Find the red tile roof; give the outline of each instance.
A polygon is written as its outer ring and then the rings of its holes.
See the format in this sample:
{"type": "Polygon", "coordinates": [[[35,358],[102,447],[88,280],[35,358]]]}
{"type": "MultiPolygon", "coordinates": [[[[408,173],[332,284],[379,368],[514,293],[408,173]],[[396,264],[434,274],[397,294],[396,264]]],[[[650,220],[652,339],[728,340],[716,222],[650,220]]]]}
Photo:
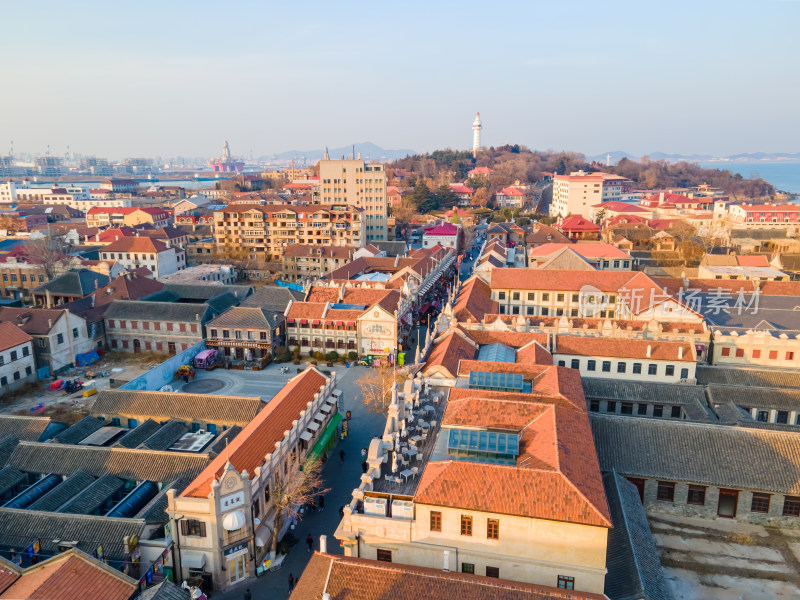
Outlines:
{"type": "Polygon", "coordinates": [[[444,370],[443,376],[450,378],[456,377],[460,359],[474,359],[478,349],[478,345],[470,340],[461,329],[452,329],[443,335],[442,339],[434,344],[422,369],[425,375],[432,373],[434,369],[444,370]]]}
{"type": "Polygon", "coordinates": [[[491,168],[485,167],[478,167],[468,171],[468,175],[488,175],[494,172],[491,168]]]}
{"type": "Polygon", "coordinates": [[[456,194],[467,194],[472,195],[475,191],[474,189],[462,184],[450,184],[449,188],[456,194]]]}
{"type": "Polygon", "coordinates": [[[32,337],[17,325],[11,322],[3,321],[0,324],[0,351],[4,351],[32,341],[32,337]]]}
{"type": "Polygon", "coordinates": [[[286,314],[287,319],[321,319],[327,305],[325,302],[293,302],[289,309],[287,316],[286,314]]]}
{"type": "Polygon", "coordinates": [[[561,231],[568,232],[599,232],[601,227],[579,215],[570,215],[559,222],[557,226],[561,231]]]}
{"type": "Polygon", "coordinates": [[[165,243],[146,236],[125,236],[101,248],[101,252],[124,252],[147,253],[158,253],[166,251],[168,247],[165,243]]]}
{"type": "MultiPolygon", "coordinates": [[[[419,504],[428,504],[604,527],[611,527],[611,520],[606,500],[582,390],[571,392],[580,395],[580,405],[566,400],[562,395],[522,394],[453,388],[450,393],[441,425],[472,426],[513,431],[521,433],[519,454],[515,465],[498,465],[454,460],[430,461],[423,473],[413,501],[419,504]]],[[[568,370],[551,366],[548,370],[568,370]]],[[[576,373],[567,379],[575,379],[576,373]]]]}
{"type": "Polygon", "coordinates": [[[381,562],[358,558],[315,553],[308,563],[289,600],[317,600],[328,594],[332,600],[407,600],[424,598],[428,600],[606,600],[604,595],[549,587],[507,580],[440,570],[440,569],[381,562]]]}
{"type": "Polygon", "coordinates": [[[630,255],[610,244],[599,242],[594,243],[547,243],[536,247],[530,251],[530,256],[535,257],[542,257],[551,255],[565,248],[568,248],[583,257],[591,259],[596,258],[608,258],[613,259],[617,258],[630,259],[630,255]]]}
{"type": "Polygon", "coordinates": [[[128,600],[138,589],[138,582],[82,552],[72,549],[24,570],[19,578],[0,594],[0,598],[6,599],[49,600],[72,600],[78,598],[82,600],[128,600]]]}
{"type": "Polygon", "coordinates": [[[624,339],[612,339],[597,337],[559,335],[556,339],[556,344],[554,354],[639,359],[666,360],[682,362],[696,362],[696,355],[693,343],[678,341],[624,339]],[[649,347],[651,356],[646,356],[649,347]],[[682,358],[678,357],[682,349],[682,358]]]}
{"type": "Polygon", "coordinates": [[[457,320],[462,321],[472,320],[474,322],[480,322],[487,313],[494,313],[498,311],[498,302],[491,300],[491,289],[489,285],[478,277],[473,277],[463,285],[453,308],[453,314],[457,320]]]}
{"type": "Polygon", "coordinates": [[[512,187],[504,187],[499,193],[500,195],[513,196],[524,196],[524,192],[518,188],[512,187]]]}
{"type": "Polygon", "coordinates": [[[651,212],[646,209],[639,206],[618,201],[609,201],[594,205],[593,208],[598,208],[613,212],[622,213],[633,213],[648,214],[651,212]]]}
{"type": "Polygon", "coordinates": [[[284,432],[291,429],[293,420],[299,419],[299,413],[307,408],[307,403],[312,401],[314,396],[330,380],[312,367],[308,367],[304,372],[290,379],[286,384],[242,431],[231,442],[226,452],[216,457],[186,489],[181,496],[206,498],[210,493],[212,482],[222,475],[228,460],[240,474],[246,469],[252,478],[256,467],[263,465],[266,454],[274,452],[275,444],[284,438],[284,432]]]}
{"type": "Polygon", "coordinates": [[[320,303],[329,302],[338,304],[341,293],[341,288],[337,286],[333,287],[321,286],[314,286],[309,289],[306,298],[306,302],[320,303]]]}
{"type": "Polygon", "coordinates": [[[456,236],[459,232],[459,228],[452,224],[448,223],[444,223],[437,226],[427,230],[424,233],[425,236],[456,236]]]}
{"type": "Polygon", "coordinates": [[[761,267],[768,267],[770,266],[766,255],[736,255],[736,261],[738,266],[761,267]]]}

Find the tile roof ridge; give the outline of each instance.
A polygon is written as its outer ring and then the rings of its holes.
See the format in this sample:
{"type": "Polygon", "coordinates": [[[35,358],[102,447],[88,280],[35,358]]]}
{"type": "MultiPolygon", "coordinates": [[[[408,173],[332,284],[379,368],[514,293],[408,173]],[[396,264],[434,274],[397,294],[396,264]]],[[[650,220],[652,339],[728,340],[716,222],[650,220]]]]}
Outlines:
{"type": "Polygon", "coordinates": [[[613,524],[610,515],[605,515],[583,492],[564,472],[559,469],[558,471],[564,481],[566,481],[586,503],[590,506],[603,522],[607,523],[610,528],[613,528],[613,524]]]}

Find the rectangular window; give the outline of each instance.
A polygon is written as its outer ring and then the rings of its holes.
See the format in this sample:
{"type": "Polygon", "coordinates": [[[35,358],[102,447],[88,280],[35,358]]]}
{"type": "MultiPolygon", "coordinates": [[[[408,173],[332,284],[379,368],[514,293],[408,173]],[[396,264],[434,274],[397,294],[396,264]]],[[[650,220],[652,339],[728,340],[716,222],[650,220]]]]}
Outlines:
{"type": "Polygon", "coordinates": [[[589,409],[592,412],[599,412],[599,401],[597,400],[590,400],[589,409]]]}
{"type": "Polygon", "coordinates": [[[653,416],[655,417],[659,417],[659,418],[663,416],[663,405],[654,405],[653,410],[653,416]]]}
{"type": "Polygon", "coordinates": [[[769,359],[772,360],[776,360],[777,358],[778,352],[776,351],[770,351],[769,354],[769,359]]]}
{"type": "Polygon", "coordinates": [[[626,371],[626,363],[624,362],[618,362],[617,365],[617,372],[620,373],[625,373],[626,371]]]}
{"type": "Polygon", "coordinates": [[[441,512],[430,512],[430,531],[437,532],[442,532],[442,517],[441,512]]]}
{"type": "Polygon", "coordinates": [[[687,501],[688,504],[699,505],[704,505],[705,501],[706,486],[691,485],[690,484],[688,488],[687,501]]]}
{"type": "Polygon", "coordinates": [[[193,519],[180,520],[181,534],[185,536],[193,536],[206,537],[206,523],[202,521],[193,519]]]}
{"type": "Polygon", "coordinates": [[[499,520],[495,519],[487,519],[487,539],[499,540],[499,520]]]}
{"type": "Polygon", "coordinates": [[[580,360],[578,359],[572,359],[571,362],[571,368],[574,369],[579,369],[580,367],[580,360]]]}
{"type": "Polygon", "coordinates": [[[674,365],[666,365],[665,370],[665,375],[668,376],[674,376],[675,370],[675,369],[674,365]]]}
{"type": "Polygon", "coordinates": [[[602,372],[610,372],[611,370],[611,361],[603,361],[602,364],[602,372]]]}
{"type": "Polygon", "coordinates": [[[621,414],[625,414],[629,415],[633,414],[633,404],[628,402],[622,402],[621,405],[621,411],[620,409],[621,414]]]}
{"type": "Polygon", "coordinates": [[[649,364],[648,367],[648,375],[652,376],[657,375],[657,364],[649,364]]]}
{"type": "Polygon", "coordinates": [[[57,344],[63,344],[64,342],[64,337],[63,333],[58,333],[57,336],[57,344]]]}
{"type": "Polygon", "coordinates": [[[671,417],[674,418],[680,418],[681,416],[681,407],[674,404],[671,408],[671,417]]]}
{"type": "Polygon", "coordinates": [[[574,577],[559,575],[557,581],[557,587],[560,589],[565,589],[574,590],[574,577]]]}
{"type": "Polygon", "coordinates": [[[563,302],[565,297],[566,296],[562,293],[558,293],[557,296],[557,302],[563,302]]]}
{"type": "Polygon", "coordinates": [[[587,370],[590,371],[595,371],[596,369],[596,361],[591,359],[587,361],[587,370]]]}
{"type": "Polygon", "coordinates": [[[462,567],[461,569],[462,573],[473,574],[474,574],[474,564],[472,563],[462,563],[462,567]]]}
{"type": "Polygon", "coordinates": [[[73,328],[72,332],[73,334],[73,339],[78,338],[79,334],[79,332],[78,328],[73,328]]]}
{"type": "Polygon", "coordinates": [[[519,301],[520,299],[520,292],[513,292],[512,299],[515,301],[519,301]]]}
{"type": "Polygon", "coordinates": [[[634,374],[641,374],[642,370],[642,363],[633,363],[632,372],[634,374]]]}
{"type": "Polygon", "coordinates": [[[731,348],[727,347],[723,347],[721,353],[722,356],[726,357],[730,356],[730,352],[731,348]]]}
{"type": "Polygon", "coordinates": [[[549,293],[543,293],[542,296],[542,301],[546,301],[545,302],[549,301],[549,293]]]}
{"type": "Polygon", "coordinates": [[[794,360],[794,352],[786,352],[786,360],[794,360]]]}
{"type": "Polygon", "coordinates": [[[486,576],[489,577],[495,578],[499,578],[499,569],[498,567],[486,566],[486,576]]]}
{"type": "Polygon", "coordinates": [[[392,552],[389,550],[377,549],[377,560],[383,562],[387,562],[392,563],[392,552]]]}
{"type": "Polygon", "coordinates": [[[505,300],[506,298],[506,293],[504,292],[499,292],[498,295],[498,299],[501,300],[505,300]]]}
{"type": "Polygon", "coordinates": [[[784,501],[783,510],[782,512],[783,516],[787,516],[796,517],[800,516],[800,497],[785,496],[784,501]]]}
{"type": "Polygon", "coordinates": [[[755,359],[756,359],[760,358],[761,354],[761,350],[755,349],[757,350],[753,350],[752,354],[752,358],[755,359]]]}
{"type": "Polygon", "coordinates": [[[528,292],[527,295],[527,300],[530,301],[534,301],[535,299],[535,292],[528,292]]]}
{"type": "Polygon", "coordinates": [[[472,516],[461,515],[461,535],[470,536],[472,535],[472,516]]]}
{"type": "Polygon", "coordinates": [[[776,422],[776,423],[783,424],[787,424],[788,422],[788,415],[789,415],[788,411],[777,411],[776,422]]]}
{"type": "Polygon", "coordinates": [[[657,494],[657,499],[661,501],[670,502],[674,502],[674,492],[675,486],[674,482],[658,481],[657,494]]]}
{"type": "Polygon", "coordinates": [[[637,411],[639,415],[643,415],[643,416],[647,415],[647,406],[649,405],[641,403],[643,404],[638,404],[638,406],[637,411]]]}
{"type": "Polygon", "coordinates": [[[735,351],[735,355],[737,358],[741,358],[744,357],[744,349],[740,348],[737,348],[735,351]]]}
{"type": "Polygon", "coordinates": [[[607,401],[606,410],[607,413],[616,413],[616,401],[607,401]]]}
{"type": "Polygon", "coordinates": [[[758,513],[768,513],[769,509],[770,501],[770,495],[761,493],[753,493],[752,501],[751,506],[751,512],[758,513]]]}

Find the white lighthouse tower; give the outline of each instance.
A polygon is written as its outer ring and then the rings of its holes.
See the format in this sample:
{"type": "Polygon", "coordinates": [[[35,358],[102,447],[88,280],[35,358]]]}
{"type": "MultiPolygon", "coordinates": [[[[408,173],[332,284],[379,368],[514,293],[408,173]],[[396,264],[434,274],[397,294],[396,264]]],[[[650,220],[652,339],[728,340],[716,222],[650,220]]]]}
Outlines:
{"type": "Polygon", "coordinates": [[[472,128],[473,130],[473,157],[477,156],[477,153],[480,148],[480,139],[482,126],[479,112],[477,112],[472,128]]]}

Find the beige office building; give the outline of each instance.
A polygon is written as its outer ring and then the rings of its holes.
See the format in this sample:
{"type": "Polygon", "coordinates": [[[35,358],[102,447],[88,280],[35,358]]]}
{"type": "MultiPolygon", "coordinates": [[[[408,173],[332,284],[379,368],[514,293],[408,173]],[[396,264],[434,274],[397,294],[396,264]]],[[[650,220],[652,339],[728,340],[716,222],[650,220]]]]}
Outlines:
{"type": "Polygon", "coordinates": [[[320,164],[320,204],[338,204],[343,202],[364,209],[366,219],[366,242],[387,240],[387,198],[386,193],[387,183],[385,165],[367,163],[358,156],[355,160],[349,159],[330,160],[327,154],[320,164]]]}

